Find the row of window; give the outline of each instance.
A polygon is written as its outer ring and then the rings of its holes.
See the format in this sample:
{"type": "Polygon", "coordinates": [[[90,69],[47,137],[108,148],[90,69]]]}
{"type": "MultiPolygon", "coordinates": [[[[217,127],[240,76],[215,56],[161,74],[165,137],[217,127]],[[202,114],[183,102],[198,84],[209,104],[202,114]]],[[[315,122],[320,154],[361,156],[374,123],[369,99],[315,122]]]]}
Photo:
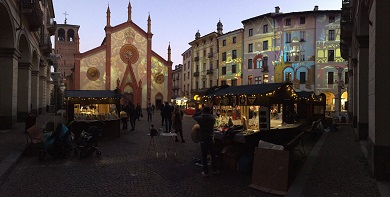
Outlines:
{"type": "MultiPolygon", "coordinates": [[[[235,44],[237,41],[235,35],[232,39],[232,43],[235,44]]],[[[226,46],[226,40],[225,38],[222,42],[222,45],[225,46],[226,46]]]]}
{"type": "MultiPolygon", "coordinates": [[[[287,18],[286,20],[285,18],[285,26],[291,26],[291,18],[287,18]]],[[[299,24],[305,24],[306,22],[305,17],[300,17],[299,20],[299,24]]],[[[266,25],[263,25],[263,33],[268,33],[268,24],[264,24],[266,25]]],[[[329,23],[334,23],[335,21],[335,16],[329,16],[329,23]]],[[[253,36],[253,28],[250,28],[248,31],[248,35],[249,37],[253,36]]]]}

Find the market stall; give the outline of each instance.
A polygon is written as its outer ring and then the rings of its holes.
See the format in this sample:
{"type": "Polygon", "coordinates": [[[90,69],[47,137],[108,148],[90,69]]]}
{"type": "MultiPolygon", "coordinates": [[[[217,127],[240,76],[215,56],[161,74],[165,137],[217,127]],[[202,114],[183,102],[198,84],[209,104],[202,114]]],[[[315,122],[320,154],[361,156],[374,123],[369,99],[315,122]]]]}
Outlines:
{"type": "Polygon", "coordinates": [[[66,108],[68,120],[76,130],[76,135],[82,131],[87,129],[90,125],[103,125],[103,129],[102,134],[103,137],[120,137],[120,103],[121,95],[117,91],[103,90],[65,90],[66,108]]]}

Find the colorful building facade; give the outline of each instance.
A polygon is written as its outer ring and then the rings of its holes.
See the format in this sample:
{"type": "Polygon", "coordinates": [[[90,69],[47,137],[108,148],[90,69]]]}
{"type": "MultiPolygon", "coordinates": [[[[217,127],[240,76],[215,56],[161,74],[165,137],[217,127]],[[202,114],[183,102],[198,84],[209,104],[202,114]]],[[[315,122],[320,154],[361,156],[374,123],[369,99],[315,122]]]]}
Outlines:
{"type": "Polygon", "coordinates": [[[142,107],[146,107],[149,102],[158,106],[165,101],[170,101],[172,92],[172,74],[171,49],[168,45],[168,60],[166,60],[152,50],[152,43],[151,20],[149,14],[148,21],[148,30],[144,31],[131,20],[131,5],[129,2],[128,9],[128,20],[125,22],[116,26],[110,26],[110,11],[108,6],[107,13],[107,23],[105,28],[106,36],[103,41],[102,45],[83,53],[75,55],[75,89],[86,90],[113,90],[117,88],[130,100],[134,103],[140,103],[142,107]]]}
{"type": "Polygon", "coordinates": [[[217,24],[217,32],[212,32],[202,37],[200,35],[199,30],[195,35],[195,40],[189,43],[192,49],[192,89],[191,91],[193,95],[201,94],[211,87],[218,85],[218,42],[217,37],[222,34],[222,23],[219,21],[217,24]]]}
{"type": "Polygon", "coordinates": [[[347,95],[346,90],[348,81],[345,80],[345,73],[348,71],[345,60],[341,57],[340,50],[340,15],[341,11],[335,10],[319,10],[317,5],[313,11],[309,11],[285,13],[281,13],[279,7],[275,7],[275,12],[262,15],[242,21],[244,28],[244,55],[243,84],[270,83],[291,82],[296,91],[312,91],[318,94],[325,94],[327,99],[326,111],[339,111],[346,110],[347,95]]]}
{"type": "Polygon", "coordinates": [[[237,86],[242,84],[242,69],[243,55],[242,51],[243,45],[243,29],[241,28],[236,30],[226,33],[217,37],[218,41],[219,48],[218,57],[219,62],[218,69],[218,84],[223,85],[237,86]]]}

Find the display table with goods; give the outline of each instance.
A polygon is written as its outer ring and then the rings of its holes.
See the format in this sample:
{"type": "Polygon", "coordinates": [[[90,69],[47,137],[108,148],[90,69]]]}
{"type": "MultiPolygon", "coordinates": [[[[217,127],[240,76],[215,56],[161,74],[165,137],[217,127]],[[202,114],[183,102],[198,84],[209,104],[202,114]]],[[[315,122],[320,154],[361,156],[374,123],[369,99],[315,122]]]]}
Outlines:
{"type": "Polygon", "coordinates": [[[76,138],[83,130],[85,131],[91,126],[97,126],[102,127],[102,137],[120,137],[120,118],[123,117],[123,113],[120,113],[120,102],[121,94],[117,93],[117,91],[101,90],[66,90],[65,93],[67,108],[67,113],[68,121],[71,122],[73,132],[76,138]]]}

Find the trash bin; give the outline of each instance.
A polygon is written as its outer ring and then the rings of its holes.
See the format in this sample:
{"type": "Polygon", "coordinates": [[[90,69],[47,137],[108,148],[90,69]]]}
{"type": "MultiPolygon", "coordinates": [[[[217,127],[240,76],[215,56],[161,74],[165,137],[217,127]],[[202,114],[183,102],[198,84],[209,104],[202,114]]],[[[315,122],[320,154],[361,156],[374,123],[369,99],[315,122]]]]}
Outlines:
{"type": "Polygon", "coordinates": [[[34,125],[36,124],[36,116],[34,114],[30,113],[29,113],[26,118],[25,123],[25,132],[27,132],[27,128],[28,129],[34,125]]]}

